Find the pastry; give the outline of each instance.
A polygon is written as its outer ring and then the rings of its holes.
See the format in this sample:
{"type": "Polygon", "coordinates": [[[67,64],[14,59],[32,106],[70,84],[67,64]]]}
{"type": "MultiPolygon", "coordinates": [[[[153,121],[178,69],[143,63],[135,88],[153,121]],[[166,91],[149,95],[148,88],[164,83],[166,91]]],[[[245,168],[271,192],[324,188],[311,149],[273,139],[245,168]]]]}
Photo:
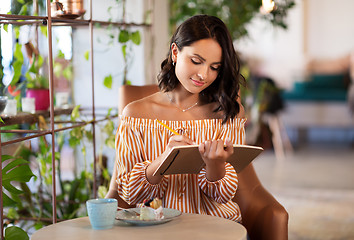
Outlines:
{"type": "Polygon", "coordinates": [[[163,219],[164,216],[163,215],[162,200],[158,198],[151,198],[153,199],[145,200],[144,201],[144,206],[141,208],[140,213],[140,220],[158,220],[163,219]]]}

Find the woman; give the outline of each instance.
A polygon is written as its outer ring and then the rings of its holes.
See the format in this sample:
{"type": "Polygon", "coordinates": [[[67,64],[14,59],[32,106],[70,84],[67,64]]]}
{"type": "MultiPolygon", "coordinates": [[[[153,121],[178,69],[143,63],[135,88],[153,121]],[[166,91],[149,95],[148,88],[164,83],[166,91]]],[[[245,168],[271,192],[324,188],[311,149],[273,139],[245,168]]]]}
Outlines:
{"type": "Polygon", "coordinates": [[[239,72],[239,61],[233,46],[231,37],[224,23],[216,17],[204,15],[199,15],[190,18],[180,25],[172,37],[167,58],[162,62],[158,82],[161,91],[143,99],[131,103],[126,106],[121,117],[121,121],[116,138],[118,195],[130,204],[138,204],[149,198],[158,197],[162,199],[164,207],[178,209],[184,212],[214,215],[241,222],[241,215],[238,205],[231,200],[236,193],[238,180],[234,168],[226,160],[233,152],[232,144],[242,144],[244,140],[244,128],[243,109],[239,101],[237,101],[240,82],[243,78],[239,72]],[[181,174],[162,176],[153,176],[153,174],[172,146],[198,144],[200,153],[206,166],[197,174],[181,174]],[[175,130],[181,135],[175,135],[158,123],[156,118],[175,130]]]}

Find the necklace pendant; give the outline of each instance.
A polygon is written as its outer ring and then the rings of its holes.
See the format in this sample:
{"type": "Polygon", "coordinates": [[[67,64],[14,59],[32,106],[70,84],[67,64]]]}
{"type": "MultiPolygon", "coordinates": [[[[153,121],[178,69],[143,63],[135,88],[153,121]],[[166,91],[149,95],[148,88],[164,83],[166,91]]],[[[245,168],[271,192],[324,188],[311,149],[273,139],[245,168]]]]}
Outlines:
{"type": "Polygon", "coordinates": [[[198,103],[198,101],[189,107],[185,109],[180,108],[177,104],[173,102],[172,98],[170,97],[168,93],[166,93],[167,96],[171,103],[172,104],[174,104],[176,108],[177,108],[183,112],[183,113],[195,107],[198,103]]]}

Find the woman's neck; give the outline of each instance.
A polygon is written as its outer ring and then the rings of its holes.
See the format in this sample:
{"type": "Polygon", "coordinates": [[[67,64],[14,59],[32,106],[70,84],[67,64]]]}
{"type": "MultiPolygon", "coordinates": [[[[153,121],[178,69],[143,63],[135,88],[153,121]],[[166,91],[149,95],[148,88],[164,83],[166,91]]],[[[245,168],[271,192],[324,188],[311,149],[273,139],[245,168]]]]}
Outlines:
{"type": "Polygon", "coordinates": [[[200,100],[199,97],[199,93],[192,93],[183,88],[183,86],[181,85],[169,92],[166,92],[166,95],[168,99],[171,103],[176,105],[183,109],[185,109],[197,103],[198,104],[200,100]]]}

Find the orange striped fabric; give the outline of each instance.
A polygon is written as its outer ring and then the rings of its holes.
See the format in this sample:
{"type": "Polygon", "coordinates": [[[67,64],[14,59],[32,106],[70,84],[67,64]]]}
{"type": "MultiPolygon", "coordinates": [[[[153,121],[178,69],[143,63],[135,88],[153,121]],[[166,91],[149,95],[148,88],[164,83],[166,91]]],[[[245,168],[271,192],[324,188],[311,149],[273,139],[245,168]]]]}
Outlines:
{"type": "MultiPolygon", "coordinates": [[[[222,217],[236,221],[241,221],[241,215],[240,210],[237,204],[231,200],[237,191],[238,181],[237,175],[234,169],[230,164],[225,163],[226,173],[223,178],[215,182],[208,181],[205,176],[206,173],[204,168],[197,174],[185,174],[165,175],[159,184],[153,185],[148,182],[145,175],[145,169],[149,163],[158,157],[164,150],[172,133],[161,125],[155,120],[120,116],[120,124],[116,136],[116,150],[118,194],[127,202],[131,204],[141,204],[144,199],[148,199],[154,197],[158,197],[162,199],[164,207],[177,209],[183,212],[205,214],[222,217]]],[[[224,139],[229,139],[235,144],[243,144],[245,136],[244,126],[246,119],[235,118],[223,125],[221,119],[187,120],[189,121],[161,121],[171,128],[182,134],[186,134],[198,144],[207,140],[219,138],[224,139]]]]}

